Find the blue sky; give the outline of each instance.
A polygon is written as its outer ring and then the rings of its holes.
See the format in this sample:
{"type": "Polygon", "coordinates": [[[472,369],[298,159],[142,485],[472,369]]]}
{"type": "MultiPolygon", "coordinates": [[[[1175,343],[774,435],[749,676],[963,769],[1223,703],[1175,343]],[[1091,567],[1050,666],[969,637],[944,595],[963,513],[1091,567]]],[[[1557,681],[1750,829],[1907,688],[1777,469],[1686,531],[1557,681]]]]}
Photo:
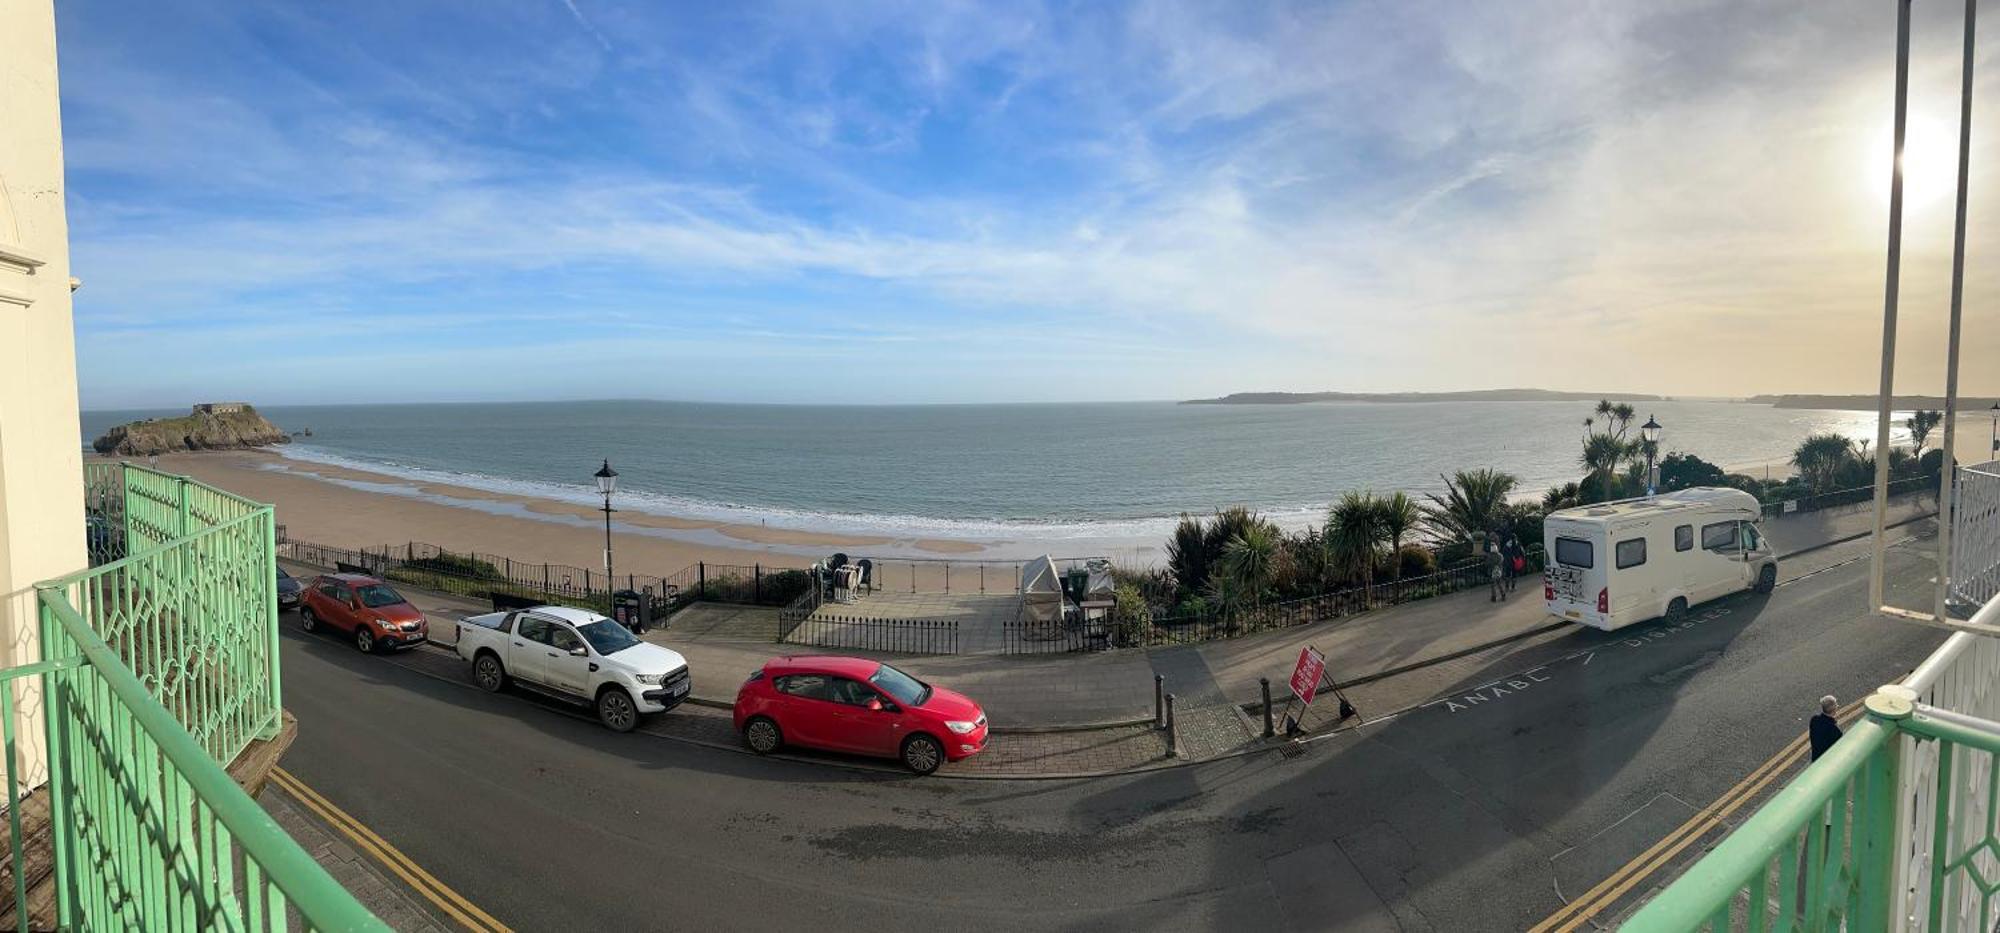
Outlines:
{"type": "MultiPolygon", "coordinates": [[[[266,403],[633,397],[750,401],[979,401],[1174,398],[1258,389],[1449,389],[1521,385],[1719,395],[1770,391],[1871,390],[1879,319],[1893,5],[1869,2],[1440,3],[668,4],[582,0],[307,4],[65,1],[58,19],[83,404],[96,409],[236,396],[266,403]]],[[[1950,209],[1929,155],[1927,186],[1912,211],[1905,390],[1935,387],[1950,209]]],[[[1949,174],[1957,79],[1951,11],[1936,6],[1918,25],[1919,122],[1949,174]]],[[[2000,350],[2000,330],[1972,323],[1973,353],[2000,350]]],[[[1976,171],[1975,218],[2000,217],[1982,188],[1976,171]]],[[[1968,294],[1991,297],[1995,276],[1975,271],[1968,294]]]]}

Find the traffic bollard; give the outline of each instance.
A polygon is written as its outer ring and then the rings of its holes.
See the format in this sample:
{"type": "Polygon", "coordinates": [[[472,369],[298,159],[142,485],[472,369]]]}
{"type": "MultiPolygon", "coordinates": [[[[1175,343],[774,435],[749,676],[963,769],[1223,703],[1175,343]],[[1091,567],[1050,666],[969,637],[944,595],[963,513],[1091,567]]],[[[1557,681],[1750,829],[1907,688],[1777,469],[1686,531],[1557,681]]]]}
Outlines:
{"type": "Polygon", "coordinates": [[[1275,735],[1270,684],[1268,677],[1260,677],[1260,685],[1262,694],[1264,727],[1263,732],[1264,737],[1271,737],[1275,735]]]}
{"type": "Polygon", "coordinates": [[[1175,696],[1171,693],[1167,693],[1164,698],[1165,720],[1168,744],[1167,757],[1178,757],[1178,737],[1175,719],[1175,696]]]}
{"type": "Polygon", "coordinates": [[[1163,702],[1163,675],[1155,674],[1155,728],[1163,728],[1166,723],[1163,702]]]}

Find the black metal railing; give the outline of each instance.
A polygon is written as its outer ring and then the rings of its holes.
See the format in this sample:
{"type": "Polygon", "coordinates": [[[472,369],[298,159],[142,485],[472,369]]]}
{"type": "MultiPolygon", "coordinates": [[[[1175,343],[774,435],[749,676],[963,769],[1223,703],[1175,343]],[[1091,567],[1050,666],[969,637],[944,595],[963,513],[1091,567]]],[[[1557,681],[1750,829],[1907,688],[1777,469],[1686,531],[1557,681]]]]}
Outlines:
{"type": "Polygon", "coordinates": [[[949,655],[959,652],[959,621],[953,620],[892,619],[816,615],[796,620],[788,630],[781,627],[780,641],[818,647],[910,654],[949,655]]]}

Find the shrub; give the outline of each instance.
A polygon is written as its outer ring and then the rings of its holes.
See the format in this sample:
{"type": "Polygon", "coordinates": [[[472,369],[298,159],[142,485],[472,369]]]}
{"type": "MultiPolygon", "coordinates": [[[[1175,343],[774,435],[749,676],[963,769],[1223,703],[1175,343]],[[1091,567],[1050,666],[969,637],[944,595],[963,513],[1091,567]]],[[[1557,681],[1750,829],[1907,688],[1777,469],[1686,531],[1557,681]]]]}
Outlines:
{"type": "Polygon", "coordinates": [[[1110,634],[1116,646],[1137,646],[1145,643],[1147,631],[1151,624],[1151,609],[1144,594],[1139,587],[1130,582],[1121,582],[1115,586],[1113,594],[1114,603],[1110,617],[1110,634]]]}
{"type": "Polygon", "coordinates": [[[1420,545],[1406,543],[1397,555],[1401,568],[1401,577],[1406,578],[1425,576],[1436,572],[1438,564],[1435,555],[1428,549],[1420,545]]]}
{"type": "Polygon", "coordinates": [[[499,569],[489,562],[471,556],[446,553],[401,562],[400,568],[417,573],[432,574],[478,580],[493,580],[504,579],[499,569]]]}

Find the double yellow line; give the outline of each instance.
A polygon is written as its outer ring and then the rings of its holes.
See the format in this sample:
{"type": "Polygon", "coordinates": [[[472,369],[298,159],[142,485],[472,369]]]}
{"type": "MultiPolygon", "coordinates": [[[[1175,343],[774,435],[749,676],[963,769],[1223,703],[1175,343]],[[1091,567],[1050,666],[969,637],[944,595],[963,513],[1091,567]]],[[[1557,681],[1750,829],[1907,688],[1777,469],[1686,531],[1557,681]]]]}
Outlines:
{"type": "MultiPolygon", "coordinates": [[[[1567,933],[1578,929],[1623,897],[1632,889],[1759,794],[1770,782],[1787,772],[1803,758],[1807,750],[1807,736],[1802,734],[1732,787],[1713,803],[1589,890],[1532,928],[1529,933],[1567,933]]],[[[1842,721],[1850,720],[1861,709],[1862,701],[1857,700],[1840,709],[1836,715],[1842,721]]]]}
{"type": "Polygon", "coordinates": [[[344,836],[357,848],[375,859],[433,904],[468,930],[478,933],[513,933],[510,929],[430,874],[373,831],[282,768],[272,771],[272,781],[344,836]]]}

